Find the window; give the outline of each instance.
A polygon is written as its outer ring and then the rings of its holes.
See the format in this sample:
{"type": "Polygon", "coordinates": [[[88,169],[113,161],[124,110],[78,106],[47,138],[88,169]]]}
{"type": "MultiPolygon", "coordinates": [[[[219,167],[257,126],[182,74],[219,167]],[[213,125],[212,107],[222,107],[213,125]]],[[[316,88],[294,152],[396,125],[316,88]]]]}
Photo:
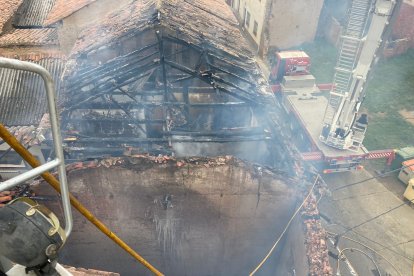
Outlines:
{"type": "Polygon", "coordinates": [[[258,23],[254,20],[253,33],[256,37],[257,35],[258,27],[258,23]]]}
{"type": "Polygon", "coordinates": [[[246,9],[246,15],[245,24],[247,28],[250,26],[250,14],[246,9]]]}

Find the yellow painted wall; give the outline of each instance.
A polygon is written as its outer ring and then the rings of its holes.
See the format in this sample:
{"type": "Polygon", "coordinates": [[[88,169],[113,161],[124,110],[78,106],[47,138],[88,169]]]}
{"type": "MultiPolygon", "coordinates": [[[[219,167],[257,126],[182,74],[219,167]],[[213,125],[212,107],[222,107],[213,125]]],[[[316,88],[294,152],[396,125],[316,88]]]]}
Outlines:
{"type": "Polygon", "coordinates": [[[244,19],[245,17],[245,8],[250,14],[250,22],[249,26],[244,25],[245,30],[249,33],[253,40],[259,45],[261,40],[262,31],[264,24],[264,19],[266,15],[266,5],[268,0],[233,0],[233,8],[236,12],[239,18],[244,19]],[[253,34],[254,22],[256,21],[258,25],[257,31],[257,35],[253,34]]]}

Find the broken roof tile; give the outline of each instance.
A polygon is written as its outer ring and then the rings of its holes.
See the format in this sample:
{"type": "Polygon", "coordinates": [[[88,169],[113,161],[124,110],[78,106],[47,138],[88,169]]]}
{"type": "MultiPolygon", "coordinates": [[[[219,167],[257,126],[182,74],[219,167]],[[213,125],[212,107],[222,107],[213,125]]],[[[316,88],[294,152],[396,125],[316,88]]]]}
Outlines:
{"type": "Polygon", "coordinates": [[[86,6],[96,1],[97,0],[56,0],[56,2],[54,6],[47,17],[44,23],[46,27],[47,26],[53,24],[67,17],[86,6]]]}
{"type": "Polygon", "coordinates": [[[52,28],[44,28],[40,29],[15,29],[10,32],[0,36],[0,47],[17,46],[27,46],[50,45],[58,45],[58,37],[56,29],[52,28]]]}
{"type": "Polygon", "coordinates": [[[136,33],[139,33],[148,28],[160,24],[160,25],[180,34],[180,38],[188,42],[196,45],[201,44],[208,44],[214,48],[222,50],[235,56],[245,56],[252,57],[252,51],[240,31],[238,26],[238,22],[228,6],[221,0],[142,0],[132,2],[129,6],[122,10],[110,14],[98,23],[92,24],[81,32],[72,50],[72,56],[84,52],[88,52],[92,50],[119,40],[119,38],[136,33]]]}
{"type": "Polygon", "coordinates": [[[131,32],[142,32],[145,28],[150,26],[150,21],[156,11],[155,0],[139,0],[141,1],[136,1],[130,4],[122,10],[111,13],[98,22],[92,24],[83,30],[80,34],[71,52],[75,54],[82,52],[86,52],[90,50],[112,42],[125,35],[131,32]]]}
{"type": "Polygon", "coordinates": [[[2,0],[0,4],[0,34],[3,30],[4,26],[6,22],[10,20],[10,19],[18,8],[23,0],[2,0]]]}

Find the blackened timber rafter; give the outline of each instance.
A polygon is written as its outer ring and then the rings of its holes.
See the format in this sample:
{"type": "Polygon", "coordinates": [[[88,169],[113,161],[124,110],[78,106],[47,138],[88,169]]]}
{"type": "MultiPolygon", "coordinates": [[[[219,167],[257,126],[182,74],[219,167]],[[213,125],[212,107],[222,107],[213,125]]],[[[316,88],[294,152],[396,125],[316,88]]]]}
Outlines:
{"type": "Polygon", "coordinates": [[[159,44],[157,43],[153,43],[123,56],[117,57],[100,66],[96,68],[90,69],[88,71],[76,74],[68,79],[68,83],[71,84],[71,83],[75,84],[83,83],[85,80],[89,82],[95,76],[101,76],[111,70],[110,68],[122,67],[126,64],[130,63],[132,61],[145,51],[155,47],[159,44]]]}
{"type": "Polygon", "coordinates": [[[210,137],[222,137],[241,136],[245,136],[261,135],[264,133],[264,129],[261,127],[250,127],[248,128],[244,128],[226,129],[214,131],[174,131],[164,132],[163,134],[166,136],[182,136],[199,137],[203,136],[210,137]]]}
{"type": "Polygon", "coordinates": [[[200,53],[202,53],[204,49],[201,47],[183,40],[177,38],[169,35],[165,35],[167,36],[163,36],[163,40],[164,39],[168,41],[173,42],[177,44],[185,46],[189,48],[191,48],[196,51],[200,53]]]}
{"type": "Polygon", "coordinates": [[[247,107],[251,104],[244,102],[231,102],[209,103],[195,103],[175,102],[145,102],[139,101],[141,102],[121,103],[117,103],[123,108],[118,108],[111,104],[106,102],[85,102],[80,104],[76,106],[76,109],[100,109],[104,110],[111,109],[137,109],[159,107],[165,106],[178,107],[182,107],[188,105],[189,107],[202,108],[206,108],[217,107],[215,108],[224,107],[247,107]]]}
{"type": "Polygon", "coordinates": [[[255,72],[256,71],[249,68],[254,67],[254,66],[247,67],[238,62],[234,59],[232,59],[232,61],[227,60],[226,57],[220,56],[218,54],[211,52],[209,54],[210,58],[213,58],[212,63],[213,64],[214,64],[214,60],[216,60],[229,66],[229,69],[236,69],[242,72],[246,75],[249,75],[255,72]]]}
{"type": "Polygon", "coordinates": [[[118,123],[137,124],[159,124],[165,122],[164,120],[160,119],[136,119],[120,118],[116,118],[106,117],[104,118],[89,118],[75,119],[71,119],[71,122],[74,123],[90,122],[95,123],[118,123]]]}
{"type": "Polygon", "coordinates": [[[126,76],[122,82],[118,83],[110,82],[106,82],[102,85],[98,91],[101,91],[97,94],[89,93],[80,93],[84,95],[80,98],[73,99],[72,101],[65,105],[64,112],[67,110],[72,110],[76,108],[81,104],[91,101],[103,95],[110,93],[119,88],[134,82],[142,78],[146,77],[150,74],[153,74],[150,70],[159,66],[159,61],[152,61],[143,66],[140,68],[145,73],[139,74],[141,75],[136,76],[137,71],[128,72],[128,76],[126,76]]]}
{"type": "Polygon", "coordinates": [[[193,76],[201,80],[206,83],[210,84],[210,85],[214,84],[214,87],[234,97],[244,101],[248,102],[253,105],[261,104],[259,102],[255,101],[255,100],[225,88],[213,82],[217,81],[230,86],[248,95],[252,93],[250,93],[239,87],[238,86],[231,83],[227,82],[222,79],[217,77],[210,73],[204,73],[204,74],[191,69],[187,67],[165,59],[165,63],[174,68],[188,74],[193,76]]]}
{"type": "MultiPolygon", "coordinates": [[[[160,89],[156,90],[150,90],[130,91],[126,92],[131,96],[133,97],[138,96],[156,96],[163,95],[164,91],[160,89]]],[[[215,92],[214,88],[210,86],[208,87],[199,87],[189,86],[189,94],[204,94],[215,93],[215,92]]],[[[183,93],[184,86],[170,86],[168,90],[172,93],[183,93]]],[[[125,95],[125,93],[120,91],[118,88],[118,91],[114,91],[111,95],[125,95]]]]}
{"type": "Polygon", "coordinates": [[[170,83],[177,83],[183,81],[194,79],[196,77],[193,75],[189,75],[184,77],[183,77],[170,81],[170,83]]]}
{"type": "MultiPolygon", "coordinates": [[[[66,104],[62,112],[62,115],[67,113],[69,111],[76,109],[83,104],[87,103],[103,95],[110,93],[115,90],[116,90],[120,87],[124,86],[137,80],[137,79],[145,77],[152,73],[153,72],[147,72],[142,74],[136,78],[117,85],[110,84],[105,90],[93,95],[88,97],[88,98],[78,101],[76,101],[71,104],[66,104]]],[[[154,63],[149,67],[156,67],[159,65],[155,63],[154,63]]]]}
{"type": "Polygon", "coordinates": [[[203,51],[200,55],[196,65],[195,67],[195,71],[199,71],[201,67],[203,64],[204,61],[207,66],[208,64],[208,62],[206,62],[207,55],[206,50],[203,50],[203,51]]]}
{"type": "Polygon", "coordinates": [[[68,87],[68,94],[80,95],[81,97],[85,97],[89,92],[92,96],[93,92],[102,90],[106,86],[108,86],[109,81],[107,80],[111,79],[114,81],[119,83],[125,80],[133,78],[140,72],[145,71],[152,69],[151,65],[155,64],[159,65],[159,61],[149,60],[146,64],[141,64],[141,62],[145,61],[158,54],[158,52],[154,52],[148,56],[141,58],[135,62],[131,62],[126,65],[119,68],[110,66],[107,66],[109,70],[102,75],[97,74],[86,83],[80,83],[79,85],[68,87]],[[79,93],[79,91],[82,91],[82,88],[90,86],[93,82],[97,84],[90,91],[79,93]],[[149,66],[150,68],[146,68],[149,66]]]}
{"type": "MultiPolygon", "coordinates": [[[[93,138],[95,137],[88,138],[84,137],[79,141],[81,145],[94,143],[102,145],[102,143],[106,143],[110,144],[112,143],[117,146],[120,144],[142,144],[155,143],[178,142],[184,143],[187,142],[191,142],[204,143],[208,142],[221,143],[235,142],[250,141],[259,141],[270,140],[271,138],[265,135],[258,135],[254,134],[250,136],[240,136],[218,137],[214,137],[211,135],[208,137],[191,137],[191,136],[176,138],[175,137],[169,138],[147,138],[125,137],[101,137],[93,138]]],[[[71,141],[71,144],[76,145],[76,141],[71,141]]],[[[66,148],[70,149],[70,145],[66,148]]],[[[105,147],[101,147],[104,149],[105,147]]]]}
{"type": "Polygon", "coordinates": [[[255,87],[254,83],[249,80],[248,80],[237,75],[227,70],[221,68],[210,63],[208,63],[211,68],[218,71],[225,73],[233,77],[250,85],[253,87],[255,87]]]}
{"type": "MultiPolygon", "coordinates": [[[[135,96],[131,94],[120,87],[119,89],[118,87],[118,91],[121,91],[122,94],[127,96],[128,97],[132,100],[136,102],[138,102],[138,100],[134,97],[135,96]]],[[[114,91],[111,96],[114,95],[116,95],[115,91],[114,91]]]]}
{"type": "MultiPolygon", "coordinates": [[[[244,62],[249,60],[249,58],[243,55],[235,56],[225,51],[218,48],[213,47],[210,52],[209,55],[210,55],[217,58],[218,59],[223,59],[228,63],[236,66],[244,71],[248,73],[254,71],[249,68],[255,67],[251,65],[249,61],[246,65],[246,62],[244,62]],[[235,61],[233,62],[229,62],[228,59],[235,61]]],[[[182,45],[184,45],[193,49],[201,53],[207,49],[207,43],[205,43],[201,46],[197,45],[194,44],[170,35],[167,35],[162,38],[164,39],[182,45]]]]}
{"type": "MultiPolygon", "coordinates": [[[[134,116],[132,116],[128,109],[122,107],[122,105],[115,100],[111,94],[109,97],[111,101],[115,104],[115,106],[119,107],[129,118],[133,120],[135,119],[134,116]]],[[[133,124],[138,128],[144,133],[146,134],[147,133],[145,129],[139,124],[137,124],[134,122],[130,124],[133,124]]]]}
{"type": "MultiPolygon", "coordinates": [[[[245,63],[250,59],[242,55],[240,56],[235,56],[217,48],[213,48],[208,51],[209,58],[210,56],[228,65],[230,70],[235,68],[240,71],[247,75],[256,73],[256,66],[250,61],[245,63]]],[[[188,42],[178,38],[168,35],[163,37],[165,39],[174,42],[181,45],[184,45],[200,53],[204,52],[209,49],[207,42],[200,46],[188,42]]],[[[211,63],[214,64],[214,62],[211,63]]]]}
{"type": "Polygon", "coordinates": [[[162,38],[159,30],[156,31],[156,36],[158,41],[159,53],[160,57],[160,61],[162,69],[163,84],[164,90],[164,101],[168,101],[168,93],[167,74],[165,64],[165,60],[164,45],[163,40],[162,38]]]}

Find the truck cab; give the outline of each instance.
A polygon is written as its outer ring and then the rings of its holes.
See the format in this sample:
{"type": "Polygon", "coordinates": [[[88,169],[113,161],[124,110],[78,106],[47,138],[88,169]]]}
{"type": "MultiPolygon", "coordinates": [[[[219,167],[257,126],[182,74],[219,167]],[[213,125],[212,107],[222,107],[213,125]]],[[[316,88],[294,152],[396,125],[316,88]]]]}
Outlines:
{"type": "Polygon", "coordinates": [[[310,67],[311,63],[310,58],[304,51],[283,51],[274,53],[271,63],[271,70],[269,78],[270,83],[274,84],[278,84],[282,81],[284,76],[310,75],[310,67]]]}

